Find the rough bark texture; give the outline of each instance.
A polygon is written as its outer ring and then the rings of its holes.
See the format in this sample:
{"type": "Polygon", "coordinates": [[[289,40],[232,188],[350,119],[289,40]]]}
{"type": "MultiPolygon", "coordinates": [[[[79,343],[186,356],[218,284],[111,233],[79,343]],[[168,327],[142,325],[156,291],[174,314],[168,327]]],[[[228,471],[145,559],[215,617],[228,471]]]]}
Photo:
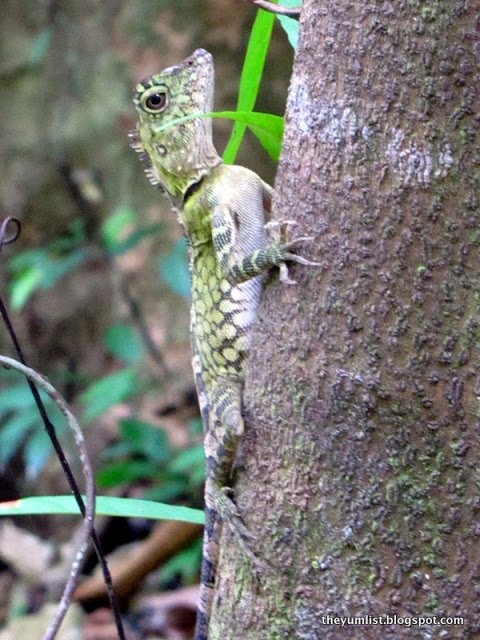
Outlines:
{"type": "Polygon", "coordinates": [[[298,235],[316,235],[310,252],[323,264],[317,270],[298,267],[293,271],[299,286],[288,288],[275,281],[267,287],[260,309],[246,389],[247,437],[238,473],[237,500],[250,529],[258,536],[258,553],[274,567],[257,581],[230,535],[225,533],[222,576],[211,639],[335,638],[475,638],[480,631],[480,591],[478,466],[479,446],[479,352],[480,240],[478,138],[480,104],[477,71],[480,57],[478,3],[466,0],[376,0],[371,2],[306,0],[289,96],[284,150],[276,186],[275,218],[298,218],[298,235]],[[325,615],[464,616],[464,625],[387,626],[336,626],[321,617],[325,615]]]}

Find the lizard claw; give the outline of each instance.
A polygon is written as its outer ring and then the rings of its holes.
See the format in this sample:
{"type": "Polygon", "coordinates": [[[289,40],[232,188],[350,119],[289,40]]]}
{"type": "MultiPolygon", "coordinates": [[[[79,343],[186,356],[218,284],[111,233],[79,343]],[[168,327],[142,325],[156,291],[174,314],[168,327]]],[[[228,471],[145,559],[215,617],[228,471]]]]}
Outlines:
{"type": "Polygon", "coordinates": [[[277,243],[286,243],[288,236],[288,227],[292,227],[298,225],[297,221],[293,220],[274,220],[267,222],[264,226],[265,230],[269,233],[270,238],[277,241],[277,243]]]}
{"type": "Polygon", "coordinates": [[[298,282],[290,278],[288,269],[288,265],[284,262],[282,262],[279,266],[280,270],[280,274],[279,278],[282,283],[288,285],[296,285],[297,283],[298,282]]]}
{"type": "Polygon", "coordinates": [[[232,499],[233,497],[234,491],[232,487],[224,486],[220,488],[220,492],[224,494],[228,499],[232,499]]]}
{"type": "Polygon", "coordinates": [[[269,567],[266,563],[257,557],[251,549],[251,544],[255,542],[256,538],[247,528],[243,522],[236,506],[231,497],[233,492],[232,488],[224,486],[216,489],[213,495],[216,510],[222,522],[232,530],[246,556],[250,559],[256,571],[262,573],[269,567]]]}
{"type": "Polygon", "coordinates": [[[299,244],[306,242],[310,242],[314,240],[314,237],[310,236],[304,236],[287,242],[282,245],[282,248],[287,250],[292,248],[299,244]]]}
{"type": "Polygon", "coordinates": [[[281,227],[295,226],[299,223],[295,220],[272,220],[265,223],[264,228],[267,230],[271,229],[275,229],[281,227]]]}
{"type": "Polygon", "coordinates": [[[214,494],[215,508],[222,520],[227,524],[231,526],[235,533],[237,533],[239,537],[245,540],[253,540],[254,537],[245,526],[241,518],[236,505],[233,501],[232,497],[233,493],[233,489],[225,486],[217,489],[214,494]]]}
{"type": "Polygon", "coordinates": [[[312,261],[295,254],[287,252],[283,254],[283,258],[287,261],[294,262],[302,265],[309,266],[321,266],[323,265],[319,262],[312,261]]]}
{"type": "MultiPolygon", "coordinates": [[[[296,263],[307,266],[321,266],[321,263],[309,260],[289,251],[291,249],[295,248],[299,244],[306,242],[310,242],[315,239],[312,237],[301,237],[283,244],[281,247],[283,254],[282,256],[284,260],[296,263]]],[[[287,280],[282,280],[282,269],[280,279],[284,282],[288,283],[288,272],[287,275],[287,280]]]]}

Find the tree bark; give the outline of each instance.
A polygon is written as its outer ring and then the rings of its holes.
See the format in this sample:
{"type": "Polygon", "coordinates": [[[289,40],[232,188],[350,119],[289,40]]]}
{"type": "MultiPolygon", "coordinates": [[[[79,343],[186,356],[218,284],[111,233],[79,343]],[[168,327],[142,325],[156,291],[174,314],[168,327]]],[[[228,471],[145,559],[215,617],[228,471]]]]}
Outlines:
{"type": "Polygon", "coordinates": [[[480,105],[477,72],[479,63],[478,2],[464,0],[374,0],[367,2],[305,0],[300,27],[301,34],[290,87],[283,153],[276,184],[275,218],[298,220],[295,234],[316,236],[303,252],[322,262],[319,268],[296,267],[291,271],[300,284],[292,288],[275,281],[266,286],[260,309],[246,384],[245,407],[247,434],[238,469],[235,498],[250,530],[257,536],[256,552],[272,566],[256,580],[251,566],[228,531],[224,533],[220,575],[211,638],[281,639],[380,638],[475,638],[480,631],[480,582],[478,468],[479,446],[479,357],[480,242],[478,135],[480,105]],[[407,624],[339,625],[326,616],[406,616],[407,624]],[[433,623],[417,626],[410,616],[464,617],[463,624],[433,623]]]}

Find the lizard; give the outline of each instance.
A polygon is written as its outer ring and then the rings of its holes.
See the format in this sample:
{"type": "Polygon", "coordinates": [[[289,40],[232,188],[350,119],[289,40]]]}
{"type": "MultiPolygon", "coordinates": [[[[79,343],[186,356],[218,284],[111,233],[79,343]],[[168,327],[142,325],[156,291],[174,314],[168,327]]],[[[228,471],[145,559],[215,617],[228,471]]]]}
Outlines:
{"type": "Polygon", "coordinates": [[[135,89],[134,102],[138,119],[136,130],[130,133],[131,145],[141,156],[147,176],[152,184],[160,188],[169,200],[187,236],[191,282],[191,317],[190,324],[193,368],[204,432],[204,446],[206,463],[204,540],[200,582],[200,596],[194,640],[207,640],[209,620],[213,599],[222,522],[230,525],[250,558],[256,563],[256,556],[250,550],[249,543],[253,538],[241,519],[230,488],[237,449],[244,430],[242,414],[242,390],[250,339],[265,272],[273,267],[279,267],[281,281],[291,283],[286,262],[316,265],[291,251],[296,245],[311,238],[272,242],[267,233],[266,216],[270,214],[273,189],[255,173],[245,167],[224,164],[213,144],[211,117],[202,117],[213,109],[214,69],[212,55],[203,49],[198,49],[184,61],[138,83],[135,89]]]}

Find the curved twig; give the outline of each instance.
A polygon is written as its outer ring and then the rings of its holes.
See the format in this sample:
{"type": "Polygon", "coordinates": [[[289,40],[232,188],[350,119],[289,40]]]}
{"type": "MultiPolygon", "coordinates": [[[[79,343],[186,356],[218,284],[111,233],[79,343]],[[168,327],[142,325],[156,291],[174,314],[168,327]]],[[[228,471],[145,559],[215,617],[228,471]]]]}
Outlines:
{"type": "Polygon", "coordinates": [[[13,216],[5,217],[0,226],[0,250],[5,245],[10,244],[16,241],[20,234],[21,230],[21,224],[20,220],[13,216]],[[7,236],[7,231],[9,226],[12,226],[13,223],[14,228],[13,233],[9,236],[7,236]]]}
{"type": "Polygon", "coordinates": [[[53,640],[70,605],[72,596],[87,548],[92,531],[95,512],[95,491],[93,473],[88,456],[84,437],[77,420],[60,394],[47,380],[34,370],[9,357],[0,356],[0,364],[7,368],[12,368],[22,373],[44,391],[53,401],[67,420],[68,426],[72,429],[79,452],[81,464],[85,480],[86,489],[85,512],[83,522],[82,533],[79,546],[72,564],[71,570],[53,621],[45,633],[43,640],[53,640]]]}
{"type": "Polygon", "coordinates": [[[266,11],[274,13],[278,15],[283,15],[291,18],[297,20],[299,20],[301,8],[290,8],[275,4],[266,0],[248,0],[254,5],[265,10],[266,11]]]}

